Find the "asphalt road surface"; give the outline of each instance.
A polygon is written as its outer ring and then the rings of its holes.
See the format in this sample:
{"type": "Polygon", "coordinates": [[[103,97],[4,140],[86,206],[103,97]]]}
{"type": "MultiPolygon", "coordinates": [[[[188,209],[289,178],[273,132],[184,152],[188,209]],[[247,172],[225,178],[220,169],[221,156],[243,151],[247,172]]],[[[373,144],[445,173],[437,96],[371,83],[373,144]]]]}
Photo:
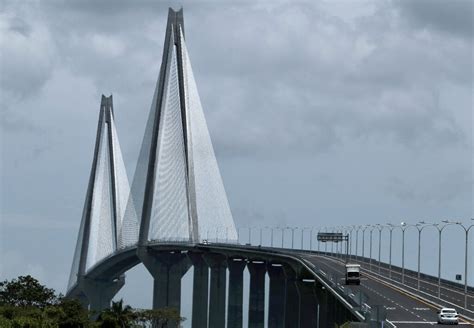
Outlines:
{"type": "MultiPolygon", "coordinates": [[[[402,285],[402,277],[401,268],[393,266],[391,271],[385,263],[384,265],[379,268],[376,262],[371,265],[369,263],[356,261],[352,258],[351,262],[359,263],[363,265],[365,269],[367,269],[375,273],[378,273],[385,277],[391,277],[391,279],[403,286],[408,286],[414,289],[418,289],[418,283],[417,274],[409,271],[405,271],[405,275],[404,284],[402,285]]],[[[447,307],[464,308],[464,288],[447,284],[441,282],[440,287],[441,300],[442,299],[452,304],[445,304],[447,307]]],[[[424,296],[438,303],[440,302],[438,299],[438,282],[436,277],[424,277],[422,276],[420,280],[420,291],[424,293],[424,296]]],[[[473,311],[472,316],[474,316],[474,292],[468,290],[467,299],[467,306],[468,310],[473,311]]]]}
{"type": "MultiPolygon", "coordinates": [[[[385,308],[387,316],[387,320],[395,326],[400,328],[436,326],[443,327],[443,325],[437,324],[437,309],[432,306],[405,293],[391,286],[379,278],[372,274],[362,272],[360,286],[355,285],[347,286],[355,293],[360,291],[366,294],[369,298],[366,303],[370,306],[381,305],[385,308]]],[[[334,259],[317,255],[301,254],[302,257],[314,265],[317,270],[324,275],[333,277],[338,280],[341,285],[344,285],[345,269],[344,263],[334,259]]],[[[462,325],[474,327],[474,325],[464,321],[460,321],[459,325],[462,325]]],[[[364,263],[363,268],[368,265],[364,263]]]]}

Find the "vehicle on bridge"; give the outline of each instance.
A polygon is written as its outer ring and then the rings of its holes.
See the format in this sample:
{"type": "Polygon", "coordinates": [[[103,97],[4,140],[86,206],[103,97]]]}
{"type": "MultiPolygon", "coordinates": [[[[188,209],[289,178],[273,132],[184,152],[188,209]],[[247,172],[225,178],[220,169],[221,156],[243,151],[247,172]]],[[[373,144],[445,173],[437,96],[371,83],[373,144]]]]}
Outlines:
{"type": "Polygon", "coordinates": [[[452,308],[442,308],[441,310],[437,312],[438,314],[438,323],[441,324],[455,324],[457,325],[459,323],[458,314],[456,310],[452,308]]]}
{"type": "Polygon", "coordinates": [[[346,285],[353,283],[357,285],[360,285],[360,265],[358,264],[347,264],[345,265],[346,269],[345,280],[346,285]]]}

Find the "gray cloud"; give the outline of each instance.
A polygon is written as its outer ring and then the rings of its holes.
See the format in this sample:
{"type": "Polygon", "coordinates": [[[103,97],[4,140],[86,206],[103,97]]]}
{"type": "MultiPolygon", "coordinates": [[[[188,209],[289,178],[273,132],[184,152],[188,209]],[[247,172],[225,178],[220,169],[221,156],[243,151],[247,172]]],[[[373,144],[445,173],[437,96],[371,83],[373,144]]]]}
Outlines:
{"type": "Polygon", "coordinates": [[[472,1],[468,0],[453,0],[448,2],[441,0],[421,0],[417,1],[403,0],[398,0],[393,2],[401,8],[401,15],[408,19],[411,24],[418,28],[425,29],[435,28],[440,31],[463,37],[472,38],[474,31],[473,25],[474,5],[472,1]]]}
{"type": "Polygon", "coordinates": [[[454,171],[442,176],[431,175],[426,179],[429,183],[423,183],[420,187],[419,182],[420,177],[411,181],[398,178],[391,178],[388,182],[386,188],[387,191],[404,202],[415,202],[448,204],[457,198],[463,198],[472,193],[472,188],[474,181],[472,175],[472,171],[454,171]]]}
{"type": "MultiPolygon", "coordinates": [[[[472,40],[464,30],[467,23],[439,1],[424,13],[412,2],[374,0],[365,2],[252,2],[184,2],[187,44],[205,113],[237,225],[291,225],[308,226],[379,222],[382,218],[455,216],[472,217],[472,191],[466,184],[472,174],[472,40]],[[433,19],[440,7],[446,11],[441,22],[433,19]]],[[[160,65],[168,3],[152,1],[70,1],[20,2],[6,1],[0,14],[1,122],[2,126],[1,207],[3,255],[3,277],[28,272],[39,272],[54,287],[64,286],[77,233],[91,161],[101,93],[113,94],[118,131],[129,175],[133,170],[160,65]],[[29,268],[13,259],[18,256],[35,267],[29,268]],[[30,244],[42,245],[30,254],[30,244]],[[56,254],[54,261],[44,254],[56,254]],[[55,281],[64,274],[63,282],[55,281]]]]}

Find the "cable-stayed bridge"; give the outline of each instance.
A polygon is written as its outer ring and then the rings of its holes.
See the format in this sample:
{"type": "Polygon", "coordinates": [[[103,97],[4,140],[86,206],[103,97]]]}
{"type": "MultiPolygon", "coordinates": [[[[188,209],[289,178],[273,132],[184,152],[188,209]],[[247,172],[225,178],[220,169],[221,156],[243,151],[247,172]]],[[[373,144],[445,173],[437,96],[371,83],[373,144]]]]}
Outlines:
{"type": "MultiPolygon", "coordinates": [[[[112,299],[125,283],[125,272],[142,262],[154,280],[153,293],[153,308],[181,307],[181,279],[188,270],[193,269],[192,314],[192,327],[243,327],[243,271],[247,267],[250,274],[248,327],[263,327],[266,321],[268,327],[331,327],[349,322],[385,322],[386,302],[377,295],[394,295],[395,302],[406,304],[425,302],[402,288],[373,275],[367,274],[368,281],[360,287],[344,287],[339,276],[344,263],[327,253],[239,244],[237,231],[231,213],[204,116],[185,41],[183,11],[169,10],[161,68],[154,95],[132,184],[128,181],[115,126],[112,96],[102,96],[93,162],[66,296],[78,298],[93,310],[100,310],[109,306],[112,299]],[[265,292],[265,278],[268,274],[270,291],[265,292]],[[372,307],[369,299],[375,299],[380,307],[372,307]],[[268,304],[268,317],[265,318],[265,305],[268,304]]],[[[419,320],[409,312],[396,313],[400,325],[419,320]]],[[[428,320],[435,320],[431,310],[428,320]]]]}

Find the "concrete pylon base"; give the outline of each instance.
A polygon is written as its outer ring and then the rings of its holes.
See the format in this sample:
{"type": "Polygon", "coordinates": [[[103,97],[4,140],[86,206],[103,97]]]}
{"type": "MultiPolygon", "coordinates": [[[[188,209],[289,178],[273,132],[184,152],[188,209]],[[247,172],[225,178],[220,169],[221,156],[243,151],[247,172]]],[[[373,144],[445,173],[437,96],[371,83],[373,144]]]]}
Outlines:
{"type": "Polygon", "coordinates": [[[296,285],[298,290],[299,298],[299,304],[300,310],[299,314],[300,328],[310,328],[318,326],[318,302],[315,291],[315,281],[307,281],[299,280],[296,285]]]}
{"type": "Polygon", "coordinates": [[[299,327],[299,297],[296,284],[296,273],[292,267],[285,265],[284,270],[286,280],[285,291],[286,296],[285,305],[285,327],[299,327]]]}
{"type": "Polygon", "coordinates": [[[139,248],[137,254],[154,279],[153,298],[153,308],[156,309],[167,307],[171,307],[177,309],[179,313],[181,306],[181,279],[188,270],[191,265],[186,253],[178,252],[152,252],[145,248],[139,248]]]}
{"type": "Polygon", "coordinates": [[[193,283],[193,293],[192,316],[192,327],[194,328],[207,327],[208,323],[207,317],[208,309],[208,294],[209,268],[207,264],[203,258],[202,253],[195,253],[189,252],[188,255],[192,263],[194,268],[193,283]]]}
{"type": "Polygon", "coordinates": [[[248,267],[250,275],[249,304],[249,321],[248,328],[263,328],[265,316],[264,312],[265,304],[265,283],[266,263],[262,261],[252,261],[248,263],[248,267]]]}
{"type": "Polygon", "coordinates": [[[245,259],[238,258],[227,259],[227,263],[229,271],[229,284],[228,301],[228,305],[227,328],[242,328],[243,322],[243,270],[245,269],[246,263],[245,259]]]}
{"type": "Polygon", "coordinates": [[[113,280],[100,280],[85,278],[81,278],[79,281],[79,285],[85,296],[86,296],[90,306],[90,310],[94,312],[93,317],[97,318],[102,310],[110,307],[112,299],[125,284],[125,277],[126,276],[122,275],[118,278],[113,280]]]}
{"type": "Polygon", "coordinates": [[[226,289],[226,256],[215,254],[205,254],[204,258],[211,270],[210,285],[210,289],[209,296],[210,294],[209,307],[209,328],[220,328],[225,327],[226,289]]]}
{"type": "Polygon", "coordinates": [[[276,328],[283,328],[285,322],[284,318],[285,312],[285,307],[286,293],[285,289],[286,279],[284,271],[282,264],[267,264],[267,270],[269,277],[269,298],[268,321],[268,326],[276,328]]]}

